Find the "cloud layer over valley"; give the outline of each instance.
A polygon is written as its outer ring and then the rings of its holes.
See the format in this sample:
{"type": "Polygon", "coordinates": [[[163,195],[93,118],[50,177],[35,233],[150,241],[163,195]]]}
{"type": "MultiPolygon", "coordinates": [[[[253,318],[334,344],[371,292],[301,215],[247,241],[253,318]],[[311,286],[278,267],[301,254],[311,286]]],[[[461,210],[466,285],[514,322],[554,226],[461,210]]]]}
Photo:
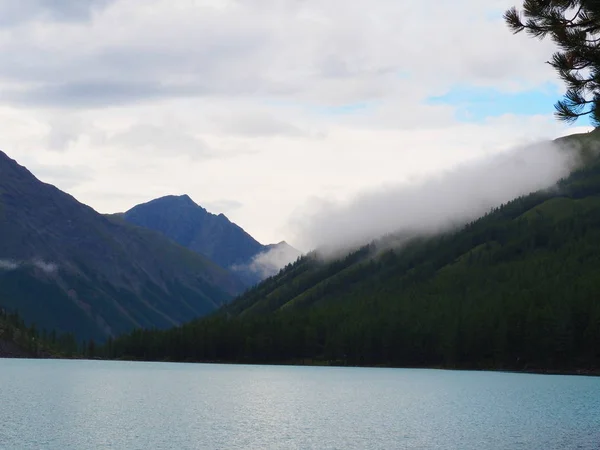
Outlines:
{"type": "Polygon", "coordinates": [[[498,154],[460,165],[451,170],[424,177],[411,183],[398,184],[364,192],[346,202],[334,202],[323,199],[315,199],[300,209],[292,223],[296,230],[296,240],[305,248],[318,248],[325,254],[351,248],[392,233],[401,233],[411,235],[425,235],[447,230],[462,225],[483,215],[496,206],[540,189],[549,188],[572,171],[580,161],[579,154],[576,148],[565,149],[548,141],[514,148],[498,154]]]}

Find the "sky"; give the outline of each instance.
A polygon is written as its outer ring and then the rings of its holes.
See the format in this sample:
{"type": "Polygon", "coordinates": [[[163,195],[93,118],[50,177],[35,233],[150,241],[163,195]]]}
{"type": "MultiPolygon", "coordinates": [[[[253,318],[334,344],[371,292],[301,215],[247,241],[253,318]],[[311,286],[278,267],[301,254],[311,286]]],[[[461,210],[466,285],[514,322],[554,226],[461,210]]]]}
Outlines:
{"type": "Polygon", "coordinates": [[[564,88],[548,64],[554,44],[509,33],[501,14],[517,0],[459,0],[431,5],[419,0],[61,0],[0,0],[0,148],[44,181],[55,185],[102,213],[119,212],[162,195],[186,194],[213,213],[223,213],[264,244],[285,240],[305,251],[328,239],[315,224],[324,222],[322,205],[336,211],[336,205],[359,204],[370,193],[408,185],[426,177],[489,161],[513,147],[590,129],[585,120],[570,128],[554,119],[553,106],[564,88]],[[320,222],[297,226],[319,207],[320,222]]]}

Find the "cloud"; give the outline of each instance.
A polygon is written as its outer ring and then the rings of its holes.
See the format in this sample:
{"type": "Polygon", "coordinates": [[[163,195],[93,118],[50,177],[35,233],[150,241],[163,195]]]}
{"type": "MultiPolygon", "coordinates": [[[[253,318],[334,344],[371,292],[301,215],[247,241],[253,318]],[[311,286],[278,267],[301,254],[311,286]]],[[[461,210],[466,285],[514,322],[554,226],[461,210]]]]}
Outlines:
{"type": "Polygon", "coordinates": [[[55,273],[58,269],[58,265],[54,263],[45,261],[40,259],[34,259],[30,261],[24,261],[18,262],[13,260],[7,259],[0,259],[0,271],[4,270],[7,271],[15,270],[20,267],[29,266],[34,267],[41,270],[47,274],[51,274],[55,273]]]}
{"type": "Polygon", "coordinates": [[[270,246],[267,251],[260,253],[253,258],[251,262],[245,265],[236,265],[229,268],[234,271],[246,273],[251,273],[256,275],[261,279],[265,279],[278,273],[284,267],[288,264],[294,262],[302,253],[284,242],[270,246]]]}
{"type": "Polygon", "coordinates": [[[276,118],[268,114],[255,112],[254,114],[238,115],[228,118],[217,119],[220,128],[224,133],[250,137],[275,136],[310,137],[311,133],[292,124],[276,118]]]}
{"type": "Polygon", "coordinates": [[[38,87],[27,87],[14,89],[4,93],[0,98],[5,101],[25,106],[52,107],[104,107],[143,101],[148,101],[163,97],[173,97],[191,95],[200,92],[200,88],[193,86],[174,86],[164,85],[157,82],[140,82],[98,81],[73,81],[69,83],[57,83],[48,82],[38,87]]]}
{"type": "Polygon", "coordinates": [[[60,21],[70,22],[75,21],[86,21],[90,19],[95,11],[98,11],[107,6],[114,0],[79,0],[75,1],[67,0],[28,0],[10,1],[11,0],[0,3],[0,25],[5,27],[16,26],[24,22],[35,20],[60,21]]]}
{"type": "Polygon", "coordinates": [[[69,146],[75,144],[82,133],[90,130],[86,130],[78,117],[66,116],[63,114],[58,117],[51,119],[48,123],[49,130],[47,140],[47,145],[48,149],[56,151],[63,151],[67,150],[69,146]]]}
{"type": "Polygon", "coordinates": [[[46,273],[49,274],[55,273],[58,269],[58,265],[54,263],[50,262],[47,262],[39,259],[35,259],[30,263],[36,268],[41,270],[46,273]]]}
{"type": "Polygon", "coordinates": [[[47,183],[56,185],[65,190],[69,190],[87,182],[93,177],[94,172],[90,167],[81,165],[75,166],[59,165],[41,164],[33,162],[31,163],[23,162],[35,176],[47,183]]]}
{"type": "Polygon", "coordinates": [[[579,161],[576,149],[566,150],[549,141],[517,148],[492,156],[461,165],[452,170],[425,177],[416,182],[396,185],[381,189],[362,192],[344,204],[324,199],[313,200],[295,219],[298,242],[307,247],[320,249],[324,254],[333,253],[358,246],[390,234],[401,234],[413,236],[437,233],[462,225],[483,215],[492,208],[518,197],[540,189],[548,188],[571,172],[579,161]]]}
{"type": "Polygon", "coordinates": [[[123,211],[140,202],[171,193],[188,194],[211,205],[228,198],[242,204],[227,211],[228,216],[263,243],[291,238],[287,219],[308,197],[325,197],[337,205],[360,193],[409,182],[498,151],[514,141],[555,137],[567,130],[542,109],[526,109],[515,99],[557,86],[555,72],[545,63],[554,49],[553,44],[511,34],[501,19],[503,10],[516,2],[512,0],[459,0],[431,6],[421,1],[344,0],[130,0],[94,1],[26,0],[0,3],[6,22],[0,37],[0,130],[2,149],[40,175],[101,212],[123,211]],[[460,102],[433,105],[428,99],[462,91],[491,92],[506,101],[492,114],[509,113],[489,120],[489,108],[478,108],[470,125],[456,120],[460,102]]]}
{"type": "Polygon", "coordinates": [[[0,271],[2,270],[6,270],[8,271],[17,269],[20,265],[16,262],[11,260],[1,259],[0,260],[0,271]]]}
{"type": "Polygon", "coordinates": [[[342,0],[331,0],[327,2],[286,0],[274,2],[175,2],[164,0],[125,0],[107,1],[28,1],[22,7],[12,7],[9,17],[47,17],[45,22],[27,22],[20,33],[9,34],[0,44],[4,62],[0,70],[0,76],[10,83],[2,91],[4,101],[30,106],[79,107],[102,107],[163,98],[231,96],[280,98],[324,104],[341,104],[386,98],[403,85],[433,86],[441,92],[460,82],[487,86],[498,85],[505,89],[519,89],[553,79],[553,71],[542,63],[550,56],[552,45],[534,42],[522,36],[511,36],[501,18],[488,16],[500,6],[512,6],[512,0],[484,6],[473,0],[463,0],[440,6],[434,11],[415,0],[403,2],[357,0],[350,6],[342,0]],[[60,23],[63,18],[84,19],[88,22],[73,25],[60,23]]]}
{"type": "Polygon", "coordinates": [[[107,138],[107,144],[113,144],[130,149],[135,148],[143,150],[145,155],[151,154],[158,155],[167,155],[171,154],[175,151],[179,154],[184,154],[194,159],[213,156],[213,152],[208,148],[207,144],[200,139],[190,134],[174,129],[146,124],[138,124],[107,138]]]}
{"type": "Polygon", "coordinates": [[[226,214],[229,212],[243,207],[243,203],[236,200],[228,199],[222,199],[220,200],[205,202],[204,201],[202,206],[209,211],[213,213],[222,213],[226,214]]]}

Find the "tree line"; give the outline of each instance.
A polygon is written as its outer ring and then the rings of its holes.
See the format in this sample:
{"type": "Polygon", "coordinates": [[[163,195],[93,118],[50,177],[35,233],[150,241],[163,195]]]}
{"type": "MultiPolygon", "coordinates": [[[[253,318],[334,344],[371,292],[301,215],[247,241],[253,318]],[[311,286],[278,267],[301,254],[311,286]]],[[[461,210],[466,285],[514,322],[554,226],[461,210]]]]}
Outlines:
{"type": "Polygon", "coordinates": [[[15,311],[0,307],[0,341],[8,342],[13,344],[23,352],[31,357],[76,357],[90,353],[88,352],[89,343],[78,342],[78,341],[73,333],[58,333],[55,331],[48,332],[45,328],[40,330],[34,323],[28,325],[20,315],[15,311]]]}

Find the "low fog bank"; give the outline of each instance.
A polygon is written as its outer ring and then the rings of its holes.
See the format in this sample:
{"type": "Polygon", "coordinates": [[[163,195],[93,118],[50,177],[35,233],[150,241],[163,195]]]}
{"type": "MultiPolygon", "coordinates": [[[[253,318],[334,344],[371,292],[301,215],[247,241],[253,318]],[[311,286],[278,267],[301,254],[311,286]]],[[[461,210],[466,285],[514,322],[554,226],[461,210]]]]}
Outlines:
{"type": "Polygon", "coordinates": [[[316,249],[324,257],[336,256],[346,251],[387,235],[399,233],[405,235],[415,236],[439,233],[463,225],[484,215],[493,208],[516,198],[534,191],[554,186],[560,179],[566,176],[580,164],[580,153],[577,148],[558,145],[552,142],[543,142],[512,149],[496,155],[458,166],[454,169],[425,179],[417,183],[396,185],[389,188],[365,192],[344,205],[323,200],[319,205],[308,205],[305,212],[293,222],[297,240],[303,247],[316,249]]]}
{"type": "Polygon", "coordinates": [[[18,269],[18,268],[27,266],[36,268],[48,274],[53,273],[58,269],[57,265],[51,262],[47,262],[40,259],[36,259],[29,261],[16,261],[9,259],[0,259],[0,271],[10,271],[18,269]]]}
{"type": "Polygon", "coordinates": [[[284,267],[288,264],[296,261],[299,256],[301,256],[301,252],[287,244],[285,241],[271,246],[268,250],[255,256],[249,264],[232,266],[230,269],[237,272],[244,272],[253,274],[262,280],[276,274],[284,267]]]}

